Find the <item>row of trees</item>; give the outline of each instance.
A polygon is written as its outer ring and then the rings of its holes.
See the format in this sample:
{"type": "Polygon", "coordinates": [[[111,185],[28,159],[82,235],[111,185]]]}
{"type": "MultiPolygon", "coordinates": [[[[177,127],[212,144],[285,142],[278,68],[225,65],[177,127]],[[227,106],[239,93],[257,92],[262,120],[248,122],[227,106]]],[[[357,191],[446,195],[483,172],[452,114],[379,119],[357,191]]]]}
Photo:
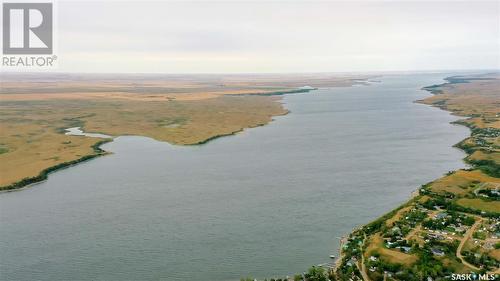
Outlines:
{"type": "MultiPolygon", "coordinates": [[[[309,268],[307,272],[303,274],[299,274],[294,276],[293,279],[295,281],[323,281],[336,280],[333,275],[329,274],[323,267],[318,267],[314,266],[310,268],[309,268]]],[[[287,278],[273,278],[269,279],[264,279],[264,281],[288,281],[291,279],[287,278]]],[[[258,279],[248,278],[242,278],[241,281],[254,281],[258,279]]]]}

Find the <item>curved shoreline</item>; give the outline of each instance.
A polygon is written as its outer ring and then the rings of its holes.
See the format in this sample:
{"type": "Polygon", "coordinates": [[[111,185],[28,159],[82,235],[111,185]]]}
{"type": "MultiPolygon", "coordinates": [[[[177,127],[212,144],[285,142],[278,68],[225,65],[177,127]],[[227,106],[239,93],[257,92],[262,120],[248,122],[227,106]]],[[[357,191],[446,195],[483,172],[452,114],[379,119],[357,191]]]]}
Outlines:
{"type": "Polygon", "coordinates": [[[106,139],[99,141],[90,147],[94,149],[94,153],[83,156],[82,157],[71,161],[60,163],[56,165],[47,168],[41,171],[38,175],[33,177],[25,178],[19,181],[9,185],[0,187],[0,193],[7,192],[18,191],[32,186],[33,185],[47,180],[49,174],[53,173],[58,171],[78,164],[92,159],[97,157],[102,156],[109,154],[110,153],[100,148],[100,146],[104,144],[112,141],[112,139],[106,139]]]}
{"type": "MultiPolygon", "coordinates": [[[[329,271],[334,276],[334,280],[342,280],[344,279],[339,279],[338,272],[346,261],[347,254],[342,247],[342,241],[355,237],[361,232],[365,235],[371,235],[377,232],[377,225],[391,218],[400,210],[417,200],[421,194],[421,186],[411,193],[411,196],[405,202],[370,222],[366,224],[355,227],[351,232],[342,237],[341,244],[339,248],[339,257],[335,261],[329,271]]],[[[470,114],[460,114],[459,111],[447,108],[444,103],[428,103],[424,100],[428,99],[423,97],[423,99],[414,101],[414,102],[438,108],[444,111],[450,112],[451,115],[459,117],[460,119],[449,123],[451,124],[464,126],[469,129],[469,135],[464,139],[453,145],[453,147],[457,148],[464,152],[466,156],[461,160],[466,164],[470,166],[468,168],[456,170],[450,173],[462,170],[483,170],[473,161],[468,159],[474,151],[468,150],[464,143],[468,139],[473,136],[474,124],[469,123],[466,121],[475,117],[470,114]]],[[[441,87],[461,83],[469,83],[473,79],[461,78],[461,76],[450,76],[443,79],[445,82],[420,88],[433,94],[428,98],[436,96],[444,93],[441,87]]],[[[468,209],[472,213],[476,213],[479,211],[468,209]]],[[[362,249],[360,255],[364,258],[364,252],[362,249]]],[[[443,177],[440,177],[424,185],[426,185],[443,177]]],[[[493,161],[487,164],[496,165],[493,161]]],[[[366,247],[365,241],[361,247],[366,247]]],[[[485,214],[488,218],[491,214],[485,214]]]]}
{"type": "MultiPolygon", "coordinates": [[[[113,137],[100,141],[91,146],[94,152],[93,154],[84,155],[80,158],[71,161],[60,163],[42,170],[37,176],[25,178],[21,180],[5,186],[0,186],[0,193],[18,191],[28,188],[36,184],[44,181],[48,179],[48,175],[58,171],[98,157],[106,155],[111,153],[100,148],[101,145],[113,141],[113,137]]],[[[284,111],[282,114],[271,115],[266,123],[260,123],[252,126],[242,127],[240,129],[227,133],[214,135],[198,142],[186,144],[179,144],[169,143],[175,145],[190,146],[203,145],[213,140],[224,137],[235,135],[247,129],[255,128],[267,125],[274,120],[273,117],[278,116],[283,116],[289,114],[289,110],[283,107],[283,103],[281,103],[284,111]]],[[[287,94],[306,93],[318,89],[316,88],[309,89],[301,89],[286,91],[280,91],[269,93],[253,93],[248,95],[280,96],[287,94]]],[[[282,100],[280,99],[272,101],[275,102],[279,102],[282,100]]],[[[237,94],[234,96],[242,96],[237,94]]],[[[87,136],[83,135],[81,136],[85,137],[87,136]]]]}
{"type": "MultiPolygon", "coordinates": [[[[280,114],[272,115],[267,123],[261,123],[251,126],[243,127],[237,130],[233,131],[229,133],[215,135],[204,140],[195,143],[185,144],[181,144],[179,145],[181,146],[194,146],[207,144],[207,143],[219,138],[231,136],[235,135],[244,131],[248,129],[251,129],[260,127],[265,126],[274,121],[273,117],[278,116],[284,116],[290,113],[290,111],[286,109],[283,109],[286,111],[282,114],[280,114]]],[[[173,144],[171,145],[178,145],[180,144],[173,144]]]]}
{"type": "MultiPolygon", "coordinates": [[[[26,178],[6,186],[0,186],[0,193],[18,191],[25,189],[48,179],[48,175],[50,174],[93,159],[98,157],[107,155],[112,153],[102,149],[100,146],[113,141],[113,138],[109,138],[98,142],[91,146],[94,150],[94,154],[89,154],[77,159],[70,161],[61,163],[47,168],[41,171],[37,176],[26,178]]],[[[273,118],[266,123],[262,123],[254,126],[245,127],[227,134],[221,134],[215,135],[197,143],[185,144],[179,146],[194,146],[207,144],[207,143],[216,139],[235,135],[245,130],[264,126],[275,120],[273,118]]],[[[283,114],[272,116],[282,116],[286,115],[290,112],[288,110],[283,114]]],[[[174,146],[179,144],[170,144],[174,146]]],[[[81,135],[85,138],[87,136],[81,135]]]]}
{"type": "MultiPolygon", "coordinates": [[[[360,230],[371,225],[379,222],[380,221],[384,221],[392,217],[396,212],[400,210],[413,201],[419,194],[419,188],[418,188],[412,192],[407,200],[403,203],[395,207],[391,210],[368,223],[354,227],[352,231],[341,237],[340,242],[338,256],[332,264],[329,270],[335,274],[340,267],[344,263],[345,254],[342,247],[345,242],[351,235],[360,230]]],[[[440,84],[436,84],[429,86],[425,86],[420,89],[430,92],[433,96],[441,93],[435,89],[451,82],[447,79],[451,77],[447,77],[443,79],[445,82],[440,84]]],[[[442,110],[447,111],[452,114],[454,113],[438,106],[430,105],[429,106],[438,108],[442,110]]],[[[452,146],[466,152],[457,145],[466,139],[459,141],[459,142],[452,146]]],[[[421,100],[416,100],[412,102],[427,105],[429,104],[422,103],[425,98],[421,100]]],[[[470,154],[466,153],[466,157],[461,160],[467,163],[465,160],[470,154]]],[[[457,124],[465,126],[465,124],[456,123],[457,124]]],[[[454,124],[458,120],[451,123],[454,124]]],[[[455,115],[459,117],[464,117],[462,116],[455,115]]]]}

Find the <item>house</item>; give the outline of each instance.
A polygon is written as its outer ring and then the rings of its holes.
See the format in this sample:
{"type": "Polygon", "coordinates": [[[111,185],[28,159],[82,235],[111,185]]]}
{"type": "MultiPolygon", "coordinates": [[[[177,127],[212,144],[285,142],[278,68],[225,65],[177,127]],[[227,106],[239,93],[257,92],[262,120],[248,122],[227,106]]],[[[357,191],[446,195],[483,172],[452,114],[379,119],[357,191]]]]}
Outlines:
{"type": "Polygon", "coordinates": [[[435,217],[435,219],[443,219],[447,217],[448,216],[447,212],[440,212],[442,213],[438,213],[435,217]]]}
{"type": "Polygon", "coordinates": [[[436,248],[432,248],[431,250],[434,255],[439,256],[443,256],[445,255],[444,251],[443,251],[440,249],[436,248]]]}
{"type": "Polygon", "coordinates": [[[347,266],[351,267],[356,264],[356,260],[353,256],[346,264],[347,266]]]}
{"type": "Polygon", "coordinates": [[[411,247],[406,246],[402,246],[401,249],[406,253],[410,252],[411,248],[411,247]]]}
{"type": "Polygon", "coordinates": [[[493,250],[494,248],[494,246],[492,242],[487,242],[482,246],[487,250],[493,250]]]}
{"type": "Polygon", "coordinates": [[[387,241],[386,243],[388,248],[392,248],[396,243],[396,242],[387,241]]]}
{"type": "Polygon", "coordinates": [[[431,233],[427,235],[429,236],[428,237],[432,239],[442,240],[444,239],[443,235],[439,234],[435,234],[431,233]]]}
{"type": "Polygon", "coordinates": [[[391,234],[399,236],[402,234],[401,231],[401,230],[398,226],[394,226],[391,230],[391,234]]]}

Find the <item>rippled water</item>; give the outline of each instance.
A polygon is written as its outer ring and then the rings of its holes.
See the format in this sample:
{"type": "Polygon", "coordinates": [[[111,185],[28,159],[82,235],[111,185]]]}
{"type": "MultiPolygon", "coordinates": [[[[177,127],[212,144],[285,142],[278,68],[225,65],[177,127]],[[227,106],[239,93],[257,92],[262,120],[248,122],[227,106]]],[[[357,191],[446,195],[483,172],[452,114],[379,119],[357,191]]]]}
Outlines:
{"type": "Polygon", "coordinates": [[[466,128],[448,123],[456,118],[441,110],[412,102],[429,94],[419,89],[423,86],[441,82],[445,74],[421,74],[382,77],[380,82],[367,86],[327,89],[285,96],[284,104],[292,113],[278,118],[267,126],[251,129],[234,136],[220,138],[200,146],[180,147],[142,137],[119,137],[102,147],[115,153],[52,174],[47,181],[22,191],[0,194],[0,280],[237,280],[244,276],[267,277],[297,273],[314,264],[328,262],[328,256],[338,250],[338,237],[346,234],[354,227],[368,222],[406,200],[413,190],[448,171],[463,167],[464,153],[450,146],[469,135],[466,128]]]}

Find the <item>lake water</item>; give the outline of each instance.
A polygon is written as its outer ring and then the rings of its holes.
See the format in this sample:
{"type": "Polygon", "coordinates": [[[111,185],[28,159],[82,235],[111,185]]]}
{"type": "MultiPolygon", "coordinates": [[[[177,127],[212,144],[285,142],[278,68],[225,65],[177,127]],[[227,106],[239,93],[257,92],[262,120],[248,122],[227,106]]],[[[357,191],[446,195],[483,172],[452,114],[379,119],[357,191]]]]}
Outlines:
{"type": "Polygon", "coordinates": [[[430,95],[420,87],[442,82],[446,74],[420,74],[382,77],[370,85],[328,89],[284,96],[285,107],[292,111],[266,126],[247,130],[234,136],[220,138],[200,146],[180,147],[142,137],[119,137],[102,147],[114,154],[92,160],[50,175],[47,181],[21,191],[0,194],[0,280],[237,280],[241,277],[273,277],[302,272],[312,265],[328,262],[330,254],[338,254],[338,237],[348,233],[354,227],[367,223],[405,201],[416,188],[448,171],[464,167],[464,153],[451,146],[470,134],[467,128],[448,123],[458,118],[444,111],[412,102],[430,95]]]}

